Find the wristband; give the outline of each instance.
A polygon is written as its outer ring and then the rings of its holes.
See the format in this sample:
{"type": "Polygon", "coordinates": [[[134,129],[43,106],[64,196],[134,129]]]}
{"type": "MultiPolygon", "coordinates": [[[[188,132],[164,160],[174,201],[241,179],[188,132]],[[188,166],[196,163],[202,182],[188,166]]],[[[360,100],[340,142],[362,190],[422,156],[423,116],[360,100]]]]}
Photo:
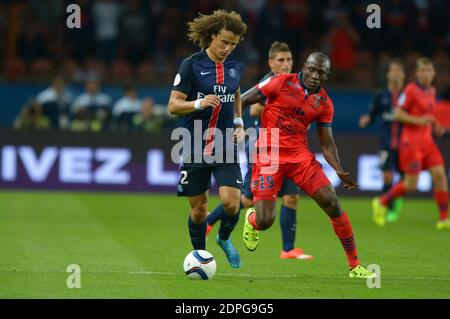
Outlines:
{"type": "Polygon", "coordinates": [[[243,119],[240,117],[234,118],[234,122],[233,120],[234,125],[241,125],[243,128],[244,124],[243,119]]]}
{"type": "Polygon", "coordinates": [[[196,101],[195,99],[194,106],[195,110],[202,110],[201,103],[201,101],[204,99],[197,99],[196,101]]]}

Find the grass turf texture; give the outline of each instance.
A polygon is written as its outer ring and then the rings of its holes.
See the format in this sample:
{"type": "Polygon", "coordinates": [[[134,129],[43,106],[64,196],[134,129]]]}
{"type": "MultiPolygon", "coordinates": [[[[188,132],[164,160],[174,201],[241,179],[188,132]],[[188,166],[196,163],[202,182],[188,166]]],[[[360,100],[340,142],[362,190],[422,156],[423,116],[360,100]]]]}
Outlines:
{"type": "MultiPolygon", "coordinates": [[[[379,228],[371,220],[370,199],[340,199],[353,224],[361,262],[365,265],[373,263],[381,266],[381,289],[368,289],[365,280],[349,279],[346,259],[341,246],[333,231],[328,218],[310,199],[302,197],[299,206],[297,244],[316,257],[313,261],[280,260],[281,235],[278,218],[272,228],[261,234],[259,246],[255,252],[246,251],[241,238],[244,212],[232,238],[241,254],[243,265],[236,271],[228,265],[224,254],[214,241],[218,225],[213,230],[207,242],[207,249],[216,257],[218,266],[216,276],[211,281],[190,281],[184,275],[181,267],[185,256],[191,249],[187,227],[188,205],[186,199],[167,195],[100,193],[28,192],[1,191],[0,196],[0,298],[450,298],[450,232],[435,230],[437,214],[433,200],[407,199],[399,222],[379,228]],[[69,264],[78,264],[81,268],[81,289],[68,289],[65,283],[69,274],[65,271],[69,264]]],[[[209,205],[211,211],[218,202],[217,197],[211,197],[209,205]]]]}

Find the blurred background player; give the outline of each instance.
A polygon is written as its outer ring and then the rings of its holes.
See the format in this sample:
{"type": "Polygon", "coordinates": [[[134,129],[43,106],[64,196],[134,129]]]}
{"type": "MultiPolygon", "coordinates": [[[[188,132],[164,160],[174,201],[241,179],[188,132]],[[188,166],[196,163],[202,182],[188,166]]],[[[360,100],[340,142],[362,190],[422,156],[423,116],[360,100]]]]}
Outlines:
{"type": "Polygon", "coordinates": [[[49,119],[43,113],[42,105],[38,103],[35,99],[32,99],[24,106],[20,114],[16,118],[12,127],[16,130],[46,130],[51,129],[51,123],[49,119]]]}
{"type": "Polygon", "coordinates": [[[448,183],[445,171],[443,158],[433,138],[433,128],[436,135],[441,136],[445,133],[445,129],[435,120],[433,113],[436,106],[436,91],[432,84],[435,75],[435,71],[432,61],[427,58],[419,58],[416,63],[416,81],[409,83],[405,88],[398,101],[399,107],[395,109],[395,120],[403,122],[399,151],[400,168],[404,173],[404,179],[379,198],[373,199],[373,213],[376,219],[380,220],[380,224],[384,224],[384,220],[387,208],[392,201],[399,197],[416,190],[417,186],[419,173],[423,170],[428,170],[432,178],[434,190],[434,197],[439,210],[439,218],[437,225],[437,230],[450,229],[450,222],[448,218],[448,183]]]}
{"type": "Polygon", "coordinates": [[[321,52],[313,52],[307,59],[301,72],[292,74],[280,74],[267,79],[243,94],[243,106],[260,102],[266,97],[267,101],[263,112],[261,127],[270,131],[260,133],[257,144],[258,153],[253,168],[251,186],[254,197],[255,208],[247,209],[243,234],[243,240],[248,250],[253,251],[257,248],[260,230],[266,230],[271,227],[275,219],[275,201],[285,176],[290,178],[312,198],[330,218],[333,228],[345,251],[350,269],[349,278],[372,278],[376,275],[362,267],[359,262],[351,223],[346,213],[341,207],[333,187],[323,171],[322,167],[308,147],[307,132],[309,125],[313,122],[317,122],[317,131],[324,158],[334,169],[346,188],[354,190],[358,186],[341,167],[331,128],[334,112],[332,102],[323,86],[329,75],[331,66],[328,56],[321,52]]]}
{"type": "Polygon", "coordinates": [[[450,85],[443,90],[441,97],[442,98],[438,101],[436,109],[434,113],[435,118],[438,120],[439,124],[443,126],[446,130],[447,135],[450,130],[450,85]]]}
{"type": "Polygon", "coordinates": [[[102,130],[109,129],[109,123],[110,125],[112,100],[110,96],[102,92],[101,91],[100,82],[95,78],[91,78],[86,81],[85,88],[85,92],[78,96],[73,103],[71,109],[73,120],[72,118],[71,129],[74,131],[89,131],[97,132],[102,130]]]}
{"type": "Polygon", "coordinates": [[[169,120],[164,115],[156,113],[154,100],[150,97],[147,97],[142,100],[142,107],[141,112],[135,115],[132,120],[132,126],[133,130],[150,133],[161,133],[164,127],[169,120]]]}
{"type": "MultiPolygon", "coordinates": [[[[383,172],[383,186],[382,193],[384,193],[392,187],[395,172],[399,172],[398,161],[398,150],[401,128],[401,122],[393,121],[394,115],[394,109],[397,103],[397,100],[404,85],[405,79],[405,69],[400,59],[394,59],[389,63],[386,75],[387,84],[385,89],[375,95],[370,108],[369,114],[361,116],[359,120],[359,126],[364,128],[373,123],[378,116],[381,116],[380,148],[379,156],[380,160],[380,167],[383,172]]],[[[387,213],[386,220],[390,222],[398,220],[403,202],[403,198],[399,197],[391,202],[387,213]]],[[[383,220],[374,219],[375,223],[382,225],[383,220]]]]}
{"type": "Polygon", "coordinates": [[[209,15],[201,15],[189,24],[189,39],[199,45],[202,50],[183,60],[175,79],[168,106],[170,113],[184,116],[183,126],[191,131],[191,137],[206,135],[206,141],[201,140],[202,146],[200,155],[194,146],[194,141],[184,141],[182,165],[180,169],[181,176],[178,185],[178,196],[187,196],[191,209],[188,224],[191,241],[194,249],[206,249],[206,220],[208,209],[208,193],[211,181],[211,174],[213,174],[219,186],[219,196],[226,214],[222,214],[220,229],[215,241],[223,249],[231,266],[235,268],[240,268],[240,255],[231,242],[230,235],[239,219],[242,177],[237,157],[237,144],[232,144],[230,149],[226,149],[226,129],[236,127],[234,131],[235,139],[240,142],[244,138],[243,121],[241,115],[240,79],[243,69],[243,64],[233,60],[225,61],[241,40],[247,28],[238,13],[217,10],[209,15]],[[210,164],[205,158],[224,154],[222,164],[213,160],[210,164]],[[220,144],[225,147],[223,154],[215,154],[220,144]],[[223,139],[215,138],[217,129],[223,132],[223,139]],[[193,132],[199,123],[202,132],[193,132]],[[231,153],[233,161],[230,163],[225,161],[231,153]]]}
{"type": "Polygon", "coordinates": [[[53,129],[69,129],[69,120],[70,106],[73,100],[73,96],[67,88],[64,77],[58,74],[53,80],[51,86],[38,94],[35,101],[42,107],[42,113],[50,120],[50,124],[53,129]]]}
{"type": "MultiPolygon", "coordinates": [[[[301,248],[294,248],[295,241],[297,222],[296,218],[299,195],[298,196],[299,188],[289,179],[285,178],[278,196],[282,198],[282,205],[280,209],[280,224],[282,236],[282,250],[280,254],[280,258],[285,259],[304,259],[308,260],[313,258],[313,256],[305,254],[301,248]]],[[[271,76],[278,74],[287,74],[291,72],[293,63],[292,53],[287,43],[281,42],[274,42],[269,50],[268,59],[268,63],[271,71],[264,76],[259,82],[261,82],[271,76]]],[[[244,181],[241,198],[241,208],[248,208],[253,206],[253,195],[250,188],[251,175],[252,171],[252,163],[250,160],[250,153],[252,148],[249,144],[253,141],[249,139],[246,144],[247,162],[247,172],[244,181]]],[[[207,236],[215,223],[225,214],[223,205],[219,205],[207,218],[208,225],[207,230],[207,236]]],[[[260,116],[264,108],[265,101],[251,105],[249,114],[256,119],[252,123],[257,131],[259,127],[260,116]]]]}
{"type": "Polygon", "coordinates": [[[112,112],[114,127],[115,130],[123,131],[127,131],[131,130],[133,123],[133,117],[141,112],[142,108],[142,101],[139,99],[137,90],[132,84],[128,84],[123,88],[124,93],[123,97],[118,100],[114,105],[112,109],[112,112]]]}

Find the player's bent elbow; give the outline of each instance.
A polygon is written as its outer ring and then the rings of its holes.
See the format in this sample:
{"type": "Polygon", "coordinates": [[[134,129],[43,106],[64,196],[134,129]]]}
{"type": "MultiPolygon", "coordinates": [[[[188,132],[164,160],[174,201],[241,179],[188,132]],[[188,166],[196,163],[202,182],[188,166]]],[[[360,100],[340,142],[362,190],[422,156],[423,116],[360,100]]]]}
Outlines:
{"type": "Polygon", "coordinates": [[[177,115],[178,113],[178,111],[176,107],[176,102],[172,100],[169,100],[168,107],[168,112],[173,115],[177,115]]]}

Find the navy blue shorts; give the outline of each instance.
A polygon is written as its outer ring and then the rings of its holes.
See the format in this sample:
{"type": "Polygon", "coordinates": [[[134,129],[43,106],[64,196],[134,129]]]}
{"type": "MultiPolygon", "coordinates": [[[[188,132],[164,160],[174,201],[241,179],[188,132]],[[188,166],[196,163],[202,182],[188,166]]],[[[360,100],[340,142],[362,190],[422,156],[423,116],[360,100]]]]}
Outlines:
{"type": "Polygon", "coordinates": [[[379,154],[380,164],[380,169],[383,171],[395,171],[399,172],[399,158],[398,151],[393,149],[382,149],[384,150],[380,150],[379,154]]]}
{"type": "Polygon", "coordinates": [[[227,164],[203,165],[194,165],[184,164],[180,169],[180,179],[177,186],[177,196],[195,196],[203,193],[210,189],[211,185],[211,175],[212,173],[219,187],[224,186],[235,187],[233,188],[241,189],[242,185],[242,177],[239,164],[233,163],[225,163],[227,164]]]}

